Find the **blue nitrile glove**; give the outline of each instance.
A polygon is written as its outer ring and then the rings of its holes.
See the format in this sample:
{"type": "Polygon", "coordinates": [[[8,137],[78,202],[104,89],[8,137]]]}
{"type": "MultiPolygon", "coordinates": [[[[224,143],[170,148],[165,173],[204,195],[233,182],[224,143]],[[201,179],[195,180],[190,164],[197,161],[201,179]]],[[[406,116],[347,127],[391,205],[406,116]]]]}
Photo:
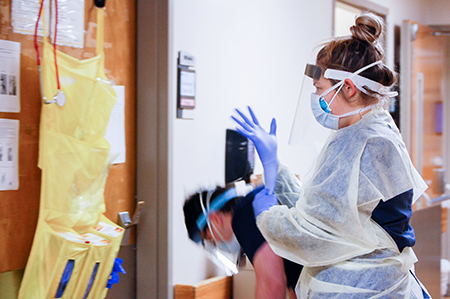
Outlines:
{"type": "Polygon", "coordinates": [[[120,278],[118,273],[121,273],[126,274],[126,272],[124,268],[123,268],[121,264],[122,264],[123,260],[119,258],[116,258],[114,264],[110,277],[107,283],[107,288],[110,289],[112,288],[112,285],[118,283],[120,278]]]}
{"type": "Polygon", "coordinates": [[[252,120],[248,119],[242,112],[236,109],[237,113],[241,116],[243,120],[238,119],[233,116],[232,117],[239,125],[235,129],[244,136],[252,140],[255,146],[262,163],[264,170],[265,185],[268,190],[273,193],[278,172],[277,144],[276,133],[276,120],[272,119],[270,130],[268,134],[260,125],[255,115],[250,107],[248,107],[252,120]]]}
{"type": "Polygon", "coordinates": [[[278,200],[276,196],[266,188],[265,188],[256,194],[252,203],[254,214],[255,220],[258,216],[258,215],[264,211],[268,210],[273,206],[278,204],[278,200]]]}

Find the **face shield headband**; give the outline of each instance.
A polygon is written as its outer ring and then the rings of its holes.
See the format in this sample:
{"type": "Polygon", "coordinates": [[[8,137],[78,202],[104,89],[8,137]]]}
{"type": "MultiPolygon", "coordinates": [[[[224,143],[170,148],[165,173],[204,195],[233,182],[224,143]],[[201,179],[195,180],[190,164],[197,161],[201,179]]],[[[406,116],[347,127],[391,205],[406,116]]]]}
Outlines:
{"type": "Polygon", "coordinates": [[[200,196],[200,204],[202,208],[203,213],[199,216],[196,222],[199,231],[202,231],[205,227],[208,221],[208,217],[210,212],[217,211],[221,209],[227,202],[233,198],[237,197],[236,189],[232,188],[215,198],[214,202],[210,205],[210,199],[212,195],[212,192],[208,192],[206,203],[206,210],[200,196]]]}
{"type": "MultiPolygon", "coordinates": [[[[377,93],[383,96],[393,97],[397,95],[397,92],[386,91],[389,87],[384,86],[377,82],[367,78],[359,75],[359,74],[368,69],[374,66],[383,63],[379,60],[368,65],[364,67],[353,73],[345,71],[332,69],[327,69],[324,73],[324,78],[328,79],[339,80],[339,82],[322,93],[322,97],[331,91],[337,88],[343,86],[345,79],[350,79],[358,90],[370,96],[370,93],[366,90],[368,89],[373,92],[377,93]]],[[[315,80],[319,80],[322,73],[321,68],[315,65],[307,64],[305,71],[305,75],[315,80]]]]}

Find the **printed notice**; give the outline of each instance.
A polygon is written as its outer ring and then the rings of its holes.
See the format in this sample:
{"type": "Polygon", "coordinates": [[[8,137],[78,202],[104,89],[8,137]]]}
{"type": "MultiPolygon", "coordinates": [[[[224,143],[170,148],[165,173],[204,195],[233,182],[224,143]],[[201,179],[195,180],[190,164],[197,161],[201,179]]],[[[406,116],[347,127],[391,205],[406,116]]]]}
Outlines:
{"type": "Polygon", "coordinates": [[[181,71],[180,77],[181,76],[180,80],[181,84],[180,89],[180,95],[183,96],[189,96],[194,97],[195,95],[195,72],[189,71],[181,71]]]}
{"type": "MultiPolygon", "coordinates": [[[[57,39],[57,44],[81,48],[84,48],[84,25],[85,5],[84,0],[57,0],[58,12],[57,39]]],[[[56,10],[52,8],[51,37],[53,43],[55,23],[55,14],[56,10]]],[[[56,2],[52,1],[53,7],[56,2]]]]}
{"type": "Polygon", "coordinates": [[[19,127],[19,121],[10,119],[0,119],[0,190],[17,190],[19,186],[18,173],[18,149],[19,127]]]}
{"type": "Polygon", "coordinates": [[[0,40],[0,112],[20,112],[20,52],[21,50],[20,43],[4,40],[0,40]]]}
{"type": "Polygon", "coordinates": [[[114,237],[118,237],[124,230],[124,229],[119,227],[113,226],[103,222],[99,222],[94,228],[96,230],[101,233],[114,237]]]}
{"type": "MultiPolygon", "coordinates": [[[[57,44],[83,48],[84,46],[84,13],[85,5],[84,0],[58,0],[58,17],[57,40],[57,44]]],[[[18,33],[31,35],[35,35],[35,28],[39,13],[40,5],[40,0],[12,0],[12,18],[13,32],[18,33]]],[[[52,2],[52,8],[56,7],[54,0],[44,1],[44,6],[38,26],[37,34],[40,36],[51,36],[53,43],[56,9],[50,10],[50,2],[52,2]],[[44,23],[46,29],[44,33],[44,23]]]]}
{"type": "Polygon", "coordinates": [[[126,163],[125,129],[125,86],[112,86],[116,92],[117,96],[117,100],[115,106],[113,107],[105,136],[106,139],[110,145],[110,152],[112,156],[116,156],[112,164],[126,163]]]}
{"type": "MultiPolygon", "coordinates": [[[[31,35],[35,35],[35,28],[39,13],[40,5],[40,0],[12,0],[12,18],[13,32],[18,33],[31,35]]],[[[39,22],[38,29],[38,35],[43,37],[43,25],[45,21],[47,29],[49,26],[49,1],[44,1],[44,6],[42,14],[39,22]]],[[[46,31],[48,35],[49,33],[48,28],[46,31]]]]}

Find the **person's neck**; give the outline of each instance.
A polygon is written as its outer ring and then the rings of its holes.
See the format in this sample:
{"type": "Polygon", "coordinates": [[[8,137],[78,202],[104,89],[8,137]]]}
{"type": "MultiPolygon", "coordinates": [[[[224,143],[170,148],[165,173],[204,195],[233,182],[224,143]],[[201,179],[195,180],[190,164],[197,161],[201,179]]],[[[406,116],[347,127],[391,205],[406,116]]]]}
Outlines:
{"type": "MultiPolygon", "coordinates": [[[[355,124],[362,119],[362,117],[371,111],[373,110],[371,109],[370,109],[358,113],[356,114],[345,117],[339,119],[339,129],[347,127],[352,125],[355,124]]],[[[360,108],[363,109],[364,107],[360,108]]]]}

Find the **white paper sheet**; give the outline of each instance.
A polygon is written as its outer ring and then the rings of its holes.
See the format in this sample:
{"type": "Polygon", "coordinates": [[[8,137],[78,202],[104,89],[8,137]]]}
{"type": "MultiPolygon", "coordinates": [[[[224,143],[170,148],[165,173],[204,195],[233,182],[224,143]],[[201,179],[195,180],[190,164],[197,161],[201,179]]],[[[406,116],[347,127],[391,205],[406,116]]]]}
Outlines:
{"type": "Polygon", "coordinates": [[[19,120],[5,119],[0,119],[0,190],[16,190],[19,188],[18,167],[18,150],[19,128],[19,120]]]}
{"type": "Polygon", "coordinates": [[[105,136],[111,147],[110,151],[111,155],[118,155],[113,162],[113,164],[125,163],[126,159],[125,132],[125,86],[114,86],[118,98],[116,103],[112,110],[109,122],[105,136]]]}
{"type": "MultiPolygon", "coordinates": [[[[33,35],[35,34],[35,27],[39,12],[40,6],[40,0],[12,0],[12,20],[13,32],[17,33],[33,35]]],[[[50,1],[44,1],[44,7],[42,15],[39,23],[38,32],[38,36],[43,36],[43,26],[44,12],[45,14],[45,22],[47,29],[47,34],[49,33],[48,29],[50,24],[49,11],[49,5],[50,1]]]]}
{"type": "MultiPolygon", "coordinates": [[[[58,0],[58,19],[57,44],[81,48],[84,48],[84,25],[85,5],[84,0],[58,0]]],[[[35,35],[35,27],[39,12],[40,6],[39,0],[12,0],[12,18],[13,32],[17,33],[35,35]]],[[[50,16],[50,2],[52,2],[52,7],[55,8],[54,0],[45,0],[44,7],[38,27],[38,36],[44,36],[43,28],[44,12],[45,14],[46,34],[51,36],[53,43],[55,18],[55,9],[51,9],[51,19],[50,16]]]]}
{"type": "MultiPolygon", "coordinates": [[[[57,44],[81,48],[84,48],[84,21],[85,5],[84,0],[57,0],[58,12],[57,42],[57,44]]],[[[50,28],[52,41],[52,43],[54,38],[55,18],[55,10],[52,8],[52,20],[50,28]]],[[[52,2],[54,8],[54,0],[52,2]]]]}
{"type": "Polygon", "coordinates": [[[0,40],[0,111],[5,112],[20,112],[20,57],[21,47],[20,43],[4,40],[0,40]]]}

